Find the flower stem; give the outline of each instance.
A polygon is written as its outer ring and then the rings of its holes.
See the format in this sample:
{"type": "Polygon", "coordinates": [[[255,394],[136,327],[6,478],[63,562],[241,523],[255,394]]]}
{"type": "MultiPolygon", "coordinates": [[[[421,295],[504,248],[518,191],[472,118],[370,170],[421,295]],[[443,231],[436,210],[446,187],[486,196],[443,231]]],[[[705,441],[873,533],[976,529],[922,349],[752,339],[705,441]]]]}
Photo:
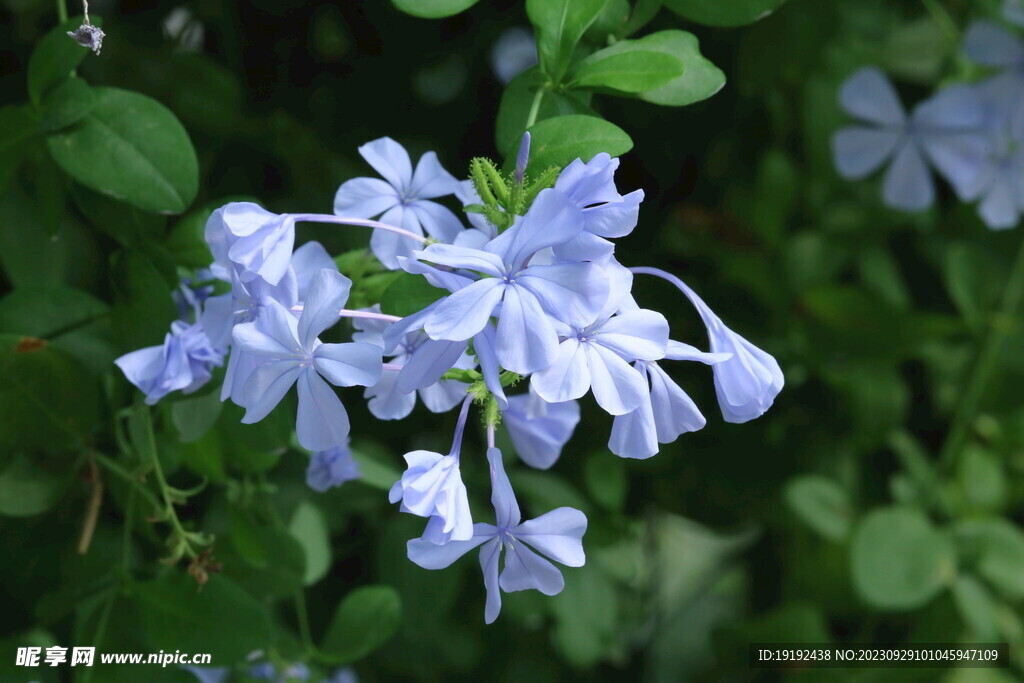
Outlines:
{"type": "Polygon", "coordinates": [[[376,221],[321,214],[287,214],[296,222],[306,222],[329,223],[385,230],[425,244],[429,240],[425,237],[398,227],[376,221]]]}
{"type": "Polygon", "coordinates": [[[314,656],[319,653],[313,640],[309,624],[308,613],[304,590],[300,588],[295,594],[295,605],[297,618],[301,639],[308,655],[314,656]]]}
{"type": "Polygon", "coordinates": [[[935,22],[946,35],[947,39],[953,43],[959,44],[960,40],[960,31],[956,23],[945,8],[936,0],[922,0],[922,3],[935,22]]]}
{"type": "Polygon", "coordinates": [[[487,443],[488,449],[495,448],[495,439],[496,427],[494,423],[489,423],[487,426],[487,443]]]}
{"type": "Polygon", "coordinates": [[[170,492],[170,488],[167,482],[158,456],[150,411],[147,406],[141,411],[146,434],[146,448],[156,476],[163,500],[165,513],[167,517],[166,521],[172,526],[173,538],[180,542],[185,553],[190,558],[195,558],[198,554],[193,547],[188,535],[178,518],[170,492]]]}
{"type": "Polygon", "coordinates": [[[1021,240],[1013,267],[1002,294],[999,306],[992,318],[977,356],[961,400],[954,415],[953,421],[941,451],[940,462],[947,469],[952,467],[959,456],[968,438],[980,401],[996,367],[999,350],[1011,326],[1010,321],[1015,314],[1024,295],[1024,240],[1021,240]]]}
{"type": "Polygon", "coordinates": [[[58,17],[59,23],[62,25],[67,22],[68,18],[68,13],[66,5],[65,0],[56,0],[56,6],[58,17]]]}
{"type": "Polygon", "coordinates": [[[531,104],[525,128],[529,129],[536,121],[539,113],[539,109],[542,101],[545,89],[542,87],[537,89],[531,104]]]}

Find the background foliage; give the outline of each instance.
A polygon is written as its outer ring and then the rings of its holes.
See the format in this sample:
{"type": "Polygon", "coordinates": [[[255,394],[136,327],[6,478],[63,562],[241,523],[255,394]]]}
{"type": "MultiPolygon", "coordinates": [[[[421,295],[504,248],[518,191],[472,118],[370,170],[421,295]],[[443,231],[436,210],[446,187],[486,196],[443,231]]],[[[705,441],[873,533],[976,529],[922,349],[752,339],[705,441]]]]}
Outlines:
{"type": "MultiPolygon", "coordinates": [[[[638,1],[634,16],[651,18],[641,33],[688,30],[706,58],[708,100],[680,109],[703,95],[632,88],[593,58],[573,78],[598,89],[561,91],[540,101],[539,119],[594,110],[613,125],[602,144],[628,133],[618,187],[646,190],[639,228],[621,246],[631,262],[663,266],[684,276],[735,329],[779,357],[788,385],[766,417],[742,426],[711,422],[644,462],[618,460],[605,450],[608,417],[590,413],[552,473],[520,472],[515,484],[528,511],[572,504],[588,514],[587,567],[567,571],[565,593],[551,599],[523,592],[508,596],[502,620],[484,629],[481,591],[470,563],[428,573],[405,561],[405,540],[418,534],[417,524],[385,502],[404,451],[444,445],[449,433],[421,411],[399,424],[376,422],[355,399],[349,405],[364,479],[320,495],[304,486],[305,457],[292,445],[288,418],[240,426],[240,410],[206,391],[145,411],[111,362],[120,353],[159,342],[176,313],[170,296],[180,271],[209,264],[200,229],[211,209],[234,197],[257,196],[271,211],[328,211],[339,183],[364,171],[355,146],[388,134],[417,152],[434,149],[457,176],[473,156],[503,157],[517,141],[534,70],[501,87],[487,53],[505,29],[539,19],[513,0],[394,2],[425,17],[469,9],[441,21],[407,16],[389,3],[304,0],[92,3],[109,38],[98,58],[62,38],[51,2],[3,0],[0,4],[0,124],[0,369],[0,581],[0,676],[25,680],[12,663],[18,644],[94,645],[106,652],[173,650],[212,652],[216,664],[231,664],[262,648],[283,662],[302,660],[312,639],[323,653],[315,668],[354,661],[361,679],[572,680],[601,676],[671,681],[746,675],[746,643],[753,641],[833,642],[1008,641],[1021,652],[1024,587],[1024,402],[1020,395],[1024,331],[1013,301],[1020,230],[992,233],[950,195],[922,215],[882,208],[875,182],[841,182],[832,167],[829,137],[844,120],[835,101],[839,84],[862,64],[878,64],[912,100],[964,72],[957,28],[999,12],[995,1],[792,0],[750,25],[780,1],[746,0],[721,5],[686,0],[638,1]],[[161,564],[167,536],[198,546],[197,531],[215,535],[214,554],[223,567],[198,594],[184,567],[161,564]],[[187,502],[165,520],[149,518],[165,506],[138,474],[166,479],[187,502]],[[77,553],[84,519],[99,495],[99,522],[85,554],[77,553]],[[977,382],[981,349],[996,373],[977,382]],[[59,76],[76,66],[82,80],[59,76]]],[[[669,287],[638,281],[637,292],[700,345],[700,324],[669,287]]],[[[627,2],[612,0],[583,40],[596,48],[632,29],[627,2]]],[[[306,224],[298,238],[320,240],[335,254],[366,245],[363,232],[306,224]]],[[[935,671],[828,672],[836,679],[934,680],[935,671]]],[[[541,32],[541,55],[550,70],[568,69],[570,55],[541,32]]],[[[709,378],[680,378],[701,406],[715,405],[709,378]]],[[[1013,680],[1013,675],[971,670],[946,674],[949,680],[1013,680]]],[[[92,680],[132,680],[132,671],[92,669],[92,680]]],[[[146,669],[148,680],[189,680],[182,671],[146,669]]],[[[482,467],[465,474],[486,489],[482,467]]]]}

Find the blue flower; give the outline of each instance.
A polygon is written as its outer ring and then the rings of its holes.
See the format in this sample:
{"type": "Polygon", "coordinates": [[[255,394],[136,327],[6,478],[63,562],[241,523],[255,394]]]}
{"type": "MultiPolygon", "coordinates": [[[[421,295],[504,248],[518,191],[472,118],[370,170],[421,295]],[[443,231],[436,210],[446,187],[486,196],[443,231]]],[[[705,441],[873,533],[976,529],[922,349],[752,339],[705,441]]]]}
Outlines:
{"type": "Polygon", "coordinates": [[[196,391],[210,379],[212,367],[222,365],[223,352],[212,345],[200,324],[188,324],[182,321],[174,321],[162,345],[140,349],[121,356],[115,362],[130,382],[146,394],[146,403],[151,406],[172,391],[180,390],[187,394],[196,391]]]}
{"type": "Polygon", "coordinates": [[[177,289],[171,293],[178,310],[179,318],[186,321],[198,317],[204,303],[212,294],[214,290],[213,284],[206,284],[213,276],[209,269],[204,268],[198,270],[194,278],[182,278],[177,289]]]}
{"type": "Polygon", "coordinates": [[[223,683],[227,681],[230,670],[228,667],[203,667],[187,665],[180,667],[193,674],[200,683],[223,683]]]}
{"type": "Polygon", "coordinates": [[[568,196],[583,213],[583,230],[573,239],[554,247],[555,255],[564,260],[596,260],[613,252],[615,246],[605,238],[615,238],[627,236],[636,227],[638,220],[639,206],[645,195],[641,189],[624,196],[619,193],[614,182],[614,174],[619,165],[619,160],[601,152],[585,163],[578,159],[569,164],[561,173],[554,187],[568,196]]]}
{"type": "Polygon", "coordinates": [[[389,499],[392,503],[402,502],[401,510],[423,517],[431,517],[437,520],[430,530],[438,532],[431,542],[445,543],[450,540],[463,541],[470,539],[473,534],[473,526],[466,489],[462,481],[459,464],[463,434],[472,398],[466,397],[458,419],[451,450],[448,455],[420,450],[408,453],[404,456],[409,468],[390,490],[389,499]]]}
{"type": "Polygon", "coordinates": [[[531,265],[530,260],[537,252],[573,238],[582,230],[582,213],[563,193],[550,189],[542,192],[524,217],[479,250],[434,243],[416,255],[420,260],[484,275],[475,281],[437,302],[423,321],[423,329],[432,340],[465,341],[482,332],[500,305],[496,334],[497,358],[505,369],[524,374],[545,368],[553,362],[557,353],[558,337],[551,317],[554,313],[575,318],[592,316],[607,300],[607,286],[602,268],[588,262],[553,265],[531,265]]]}
{"type": "Polygon", "coordinates": [[[537,469],[548,469],[557,461],[565,444],[569,441],[580,419],[580,408],[577,401],[568,401],[560,403],[549,403],[540,398],[531,387],[529,393],[508,397],[508,408],[502,412],[502,420],[507,429],[517,455],[527,464],[537,469]]]}
{"type": "Polygon", "coordinates": [[[380,347],[367,343],[322,344],[318,338],[319,334],[334,324],[348,297],[352,281],[335,271],[323,269],[311,280],[302,313],[298,320],[276,301],[271,301],[256,321],[234,326],[235,345],[260,359],[245,381],[240,404],[247,409],[243,423],[252,423],[261,420],[277,405],[294,383],[298,388],[297,436],[300,444],[311,451],[320,451],[344,444],[349,432],[349,420],[343,405],[325,379],[338,386],[368,386],[377,382],[381,373],[382,359],[380,347]]]}
{"type": "MultiPolygon", "coordinates": [[[[467,344],[431,341],[422,331],[416,330],[399,336],[395,345],[385,348],[389,366],[400,366],[400,371],[385,370],[376,384],[366,389],[365,393],[370,411],[379,419],[390,420],[402,419],[411,413],[415,405],[417,393],[429,411],[436,413],[447,412],[464,398],[467,387],[465,383],[449,380],[439,380],[440,376],[452,368],[471,369],[476,365],[465,353],[467,344]]],[[[359,331],[353,334],[353,339],[385,347],[383,333],[392,323],[376,319],[353,318],[353,325],[359,331]]],[[[379,313],[379,305],[375,305],[367,311],[379,313]]]]}
{"type": "MultiPolygon", "coordinates": [[[[706,424],[706,420],[690,397],[668,375],[656,361],[639,361],[633,366],[643,374],[650,387],[646,400],[633,412],[615,417],[609,442],[609,449],[617,456],[642,459],[653,456],[659,451],[658,445],[674,442],[681,434],[699,430],[706,424]]],[[[725,353],[705,353],[689,345],[670,340],[665,358],[669,360],[682,360],[699,361],[712,365],[728,360],[732,355],[725,353]]]]}
{"type": "Polygon", "coordinates": [[[492,68],[495,74],[503,84],[509,83],[516,75],[537,64],[537,49],[535,40],[531,31],[520,27],[512,27],[502,33],[491,49],[490,58],[492,68]]]}
{"type": "Polygon", "coordinates": [[[503,465],[501,451],[491,447],[488,451],[492,488],[492,501],[496,517],[496,525],[478,523],[474,525],[472,539],[439,545],[423,538],[410,540],[407,545],[409,560],[426,569],[444,569],[471,550],[481,546],[480,559],[487,594],[485,620],[489,624],[497,620],[501,607],[500,591],[511,592],[535,588],[546,595],[557,595],[564,587],[564,579],[558,568],[532,550],[531,546],[544,555],[566,566],[581,567],[586,561],[581,540],[587,529],[587,518],[578,510],[566,507],[555,509],[535,519],[521,523],[521,513],[503,465]],[[499,571],[499,560],[503,550],[507,551],[503,570],[499,571]]]}
{"type": "Polygon", "coordinates": [[[975,92],[968,86],[955,86],[941,91],[915,109],[911,116],[907,116],[892,85],[883,73],[874,68],[867,67],[858,71],[843,83],[839,97],[842,108],[861,123],[837,131],[833,139],[833,149],[837,170],[844,178],[855,179],[866,177],[891,160],[883,182],[883,198],[887,205],[909,211],[921,210],[931,205],[935,195],[934,183],[926,159],[959,191],[977,175],[987,146],[983,133],[984,110],[975,92]]]}
{"type": "Polygon", "coordinates": [[[325,683],[358,683],[358,678],[354,670],[350,667],[345,667],[336,670],[332,675],[325,683]]]}
{"type": "Polygon", "coordinates": [[[291,216],[274,214],[253,203],[247,202],[234,202],[221,207],[212,213],[206,224],[205,238],[216,260],[210,268],[216,278],[231,282],[235,273],[244,282],[249,282],[257,278],[262,278],[272,285],[276,285],[286,273],[291,262],[295,233],[295,221],[291,216]]]}
{"type": "Polygon", "coordinates": [[[1002,11],[1004,18],[1013,23],[1019,26],[1024,26],[1024,4],[1019,0],[1004,0],[1002,11]]]}
{"type": "Polygon", "coordinates": [[[341,486],[345,482],[358,479],[360,475],[360,470],[357,462],[353,458],[347,440],[344,444],[313,453],[308,466],[306,476],[307,485],[314,490],[322,493],[333,487],[341,486]]]}
{"type": "Polygon", "coordinates": [[[729,358],[713,363],[714,383],[719,404],[724,419],[731,423],[742,423],[757,418],[769,409],[784,385],[784,377],[776,360],[769,354],[754,345],[724,325],[722,321],[692,289],[677,277],[660,269],[647,267],[635,267],[630,269],[633,273],[653,275],[672,283],[688,298],[699,314],[707,329],[712,354],[729,354],[729,358]]]}
{"type": "MultiPolygon", "coordinates": [[[[399,227],[419,235],[427,234],[443,242],[451,242],[464,228],[453,212],[438,203],[429,200],[456,193],[460,183],[441,166],[434,151],[421,156],[414,172],[408,152],[391,138],[383,137],[359,147],[359,153],[385,180],[364,177],[351,179],[340,186],[335,198],[334,211],[338,215],[360,218],[373,218],[379,216],[381,222],[399,227]]],[[[397,256],[410,256],[414,248],[411,240],[380,230],[375,230],[371,238],[371,247],[375,255],[388,269],[398,268],[397,256]]]]}

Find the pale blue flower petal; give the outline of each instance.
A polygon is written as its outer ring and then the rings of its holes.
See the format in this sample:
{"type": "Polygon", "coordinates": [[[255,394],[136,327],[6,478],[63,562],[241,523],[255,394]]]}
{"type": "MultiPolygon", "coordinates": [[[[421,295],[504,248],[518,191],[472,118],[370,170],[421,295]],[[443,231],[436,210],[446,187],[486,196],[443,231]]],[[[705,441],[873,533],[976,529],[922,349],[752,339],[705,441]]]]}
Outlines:
{"type": "Polygon", "coordinates": [[[870,128],[859,126],[850,126],[837,131],[832,139],[833,153],[837,170],[842,177],[848,179],[858,179],[866,177],[881,167],[892,155],[903,136],[900,131],[870,128]]]}
{"type": "Polygon", "coordinates": [[[548,404],[532,391],[528,394],[510,397],[509,406],[502,414],[503,424],[507,429],[517,455],[526,463],[532,467],[540,469],[548,469],[557,461],[565,445],[571,437],[580,419],[580,408],[577,401],[548,404]],[[538,414],[532,409],[532,404],[540,402],[544,407],[543,413],[538,414]]]}
{"type": "Polygon", "coordinates": [[[432,244],[425,249],[415,254],[417,258],[429,262],[454,268],[460,268],[486,274],[495,277],[501,277],[505,270],[505,265],[499,256],[490,252],[447,244],[432,244]]]}
{"type": "Polygon", "coordinates": [[[888,206],[906,211],[919,211],[928,207],[934,202],[935,190],[931,174],[918,146],[914,142],[907,140],[899,150],[885,175],[883,186],[883,199],[888,206]]]}
{"type": "Polygon", "coordinates": [[[963,48],[968,58],[979,64],[995,67],[1010,67],[1020,63],[1024,58],[1024,44],[1005,28],[991,21],[981,20],[973,23],[969,26],[964,36],[963,48]]]}
{"type": "Polygon", "coordinates": [[[570,240],[583,229],[583,218],[582,211],[572,203],[568,196],[550,187],[540,193],[525,216],[517,220],[515,224],[487,244],[487,250],[500,256],[505,264],[512,265],[515,271],[525,266],[528,258],[538,251],[570,240]]]}
{"type": "Polygon", "coordinates": [[[451,210],[435,202],[424,200],[418,200],[409,204],[410,209],[425,232],[434,238],[442,242],[449,243],[453,242],[459,234],[465,231],[463,224],[451,210]]]}
{"type": "Polygon", "coordinates": [[[499,585],[499,570],[498,565],[501,552],[501,546],[497,538],[493,538],[481,548],[480,557],[480,563],[483,574],[486,592],[485,617],[485,623],[490,624],[494,622],[500,614],[501,606],[501,595],[499,585]]]}
{"type": "Polygon", "coordinates": [[[360,154],[390,185],[401,193],[410,188],[413,171],[411,161],[407,152],[401,145],[389,137],[383,137],[367,143],[357,148],[360,154]]]}
{"type": "MultiPolygon", "coordinates": [[[[316,241],[310,241],[296,249],[292,254],[291,267],[294,272],[296,288],[299,300],[304,300],[307,296],[306,292],[313,277],[322,269],[337,271],[337,265],[322,244],[316,241]]],[[[286,305],[282,300],[282,305],[286,305]]]]}
{"type": "Polygon", "coordinates": [[[477,334],[484,328],[502,297],[506,287],[496,278],[485,278],[453,293],[436,304],[424,323],[424,331],[434,340],[465,341],[477,334]]]}
{"type": "Polygon", "coordinates": [[[467,342],[436,341],[427,339],[406,359],[403,367],[399,374],[397,387],[399,391],[407,393],[435,385],[444,373],[453,368],[465,352],[467,347],[467,342]]]}
{"type": "Polygon", "coordinates": [[[360,470],[357,462],[353,459],[350,448],[347,443],[326,450],[313,453],[307,468],[306,479],[307,485],[314,490],[322,493],[333,487],[338,487],[348,481],[355,480],[360,477],[360,470]]]}
{"type": "Polygon", "coordinates": [[[334,391],[316,372],[306,368],[297,378],[298,402],[296,432],[299,443],[308,450],[315,451],[324,450],[347,443],[350,427],[347,412],[334,391]]]}
{"type": "Polygon", "coordinates": [[[574,338],[563,340],[559,346],[556,358],[551,366],[532,375],[531,386],[542,399],[550,403],[560,403],[582,397],[591,385],[591,377],[584,345],[574,338]]]}
{"type": "Polygon", "coordinates": [[[521,520],[521,515],[519,506],[504,468],[501,451],[496,448],[488,448],[487,457],[489,465],[492,491],[491,501],[495,511],[497,525],[499,529],[510,529],[518,525],[521,520]]]}
{"type": "Polygon", "coordinates": [[[368,408],[375,417],[382,420],[398,420],[406,417],[414,410],[416,399],[415,393],[403,393],[397,389],[398,372],[384,370],[381,374],[379,381],[365,391],[364,397],[368,399],[368,408]]]}
{"type": "Polygon", "coordinates": [[[506,546],[505,566],[500,575],[499,586],[506,592],[512,592],[535,589],[548,596],[557,595],[564,587],[564,578],[557,567],[524,545],[518,543],[506,546]]]}
{"type": "MultiPolygon", "coordinates": [[[[387,269],[394,270],[399,268],[399,257],[410,258],[414,252],[422,246],[422,242],[391,231],[377,229],[373,231],[370,240],[370,247],[374,254],[387,269]]],[[[417,235],[422,235],[423,231],[418,218],[414,212],[404,205],[399,205],[390,209],[378,219],[382,223],[394,226],[417,235]]]]}
{"type": "Polygon", "coordinates": [[[429,540],[419,538],[408,541],[407,546],[407,556],[412,562],[425,569],[433,570],[446,568],[467,553],[489,540],[494,540],[496,530],[493,525],[479,523],[474,525],[473,536],[470,540],[456,541],[451,541],[446,544],[437,544],[429,540]]]}
{"type": "Polygon", "coordinates": [[[334,213],[340,216],[362,219],[370,219],[378,216],[401,203],[401,199],[394,187],[383,181],[375,178],[359,177],[347,181],[339,187],[334,200],[334,213]]]}
{"type": "Polygon", "coordinates": [[[666,373],[657,363],[649,363],[647,369],[651,385],[651,403],[655,420],[658,442],[665,444],[675,441],[681,434],[700,430],[705,426],[706,420],[693,401],[666,373]]]}
{"type": "Polygon", "coordinates": [[[845,81],[839,90],[839,102],[843,109],[851,115],[871,123],[892,126],[903,126],[906,117],[902,105],[896,92],[888,78],[879,69],[872,67],[864,67],[856,72],[845,81]]]}
{"type": "Polygon", "coordinates": [[[585,515],[579,510],[568,507],[561,507],[519,525],[512,532],[514,537],[529,544],[538,551],[555,561],[570,567],[582,567],[585,563],[585,555],[582,543],[582,538],[586,531],[588,523],[585,515]]]}
{"type": "Polygon", "coordinates": [[[663,315],[654,311],[641,309],[634,311],[628,311],[611,318],[601,325],[594,339],[595,342],[615,352],[629,362],[636,360],[657,360],[665,356],[669,334],[669,324],[663,315]]]}
{"type": "Polygon", "coordinates": [[[482,331],[473,338],[474,347],[480,366],[480,370],[484,377],[486,386],[491,393],[499,401],[499,406],[503,408],[507,406],[507,400],[500,379],[501,368],[497,358],[496,347],[496,331],[492,324],[487,324],[482,331]]]}
{"type": "Polygon", "coordinates": [[[597,402],[605,411],[614,416],[631,412],[640,406],[648,392],[647,383],[639,372],[614,352],[597,344],[589,343],[583,345],[590,374],[591,389],[597,402]]]}
{"type": "Polygon", "coordinates": [[[304,349],[310,352],[319,334],[338,322],[340,313],[348,299],[352,284],[350,279],[335,270],[321,269],[310,280],[304,303],[303,311],[298,320],[298,337],[304,349]]]}
{"type": "Polygon", "coordinates": [[[609,277],[605,270],[591,262],[570,264],[530,266],[515,279],[518,285],[527,289],[535,295],[547,311],[559,319],[582,327],[592,322],[609,298],[609,277]]]}
{"type": "Polygon", "coordinates": [[[517,286],[505,287],[505,294],[497,327],[497,356],[503,368],[524,375],[547,368],[554,362],[558,352],[558,335],[536,297],[529,291],[517,286]]]}
{"type": "MultiPolygon", "coordinates": [[[[246,408],[246,413],[242,419],[242,423],[249,424],[262,420],[281,400],[298,378],[306,371],[294,360],[271,360],[256,366],[248,376],[242,389],[240,405],[246,408]]],[[[338,444],[328,444],[319,448],[315,447],[308,450],[322,450],[338,444]]]]}
{"type": "Polygon", "coordinates": [[[610,451],[617,456],[635,459],[645,459],[657,454],[659,450],[655,419],[649,395],[637,409],[629,413],[614,418],[608,445],[610,451]]]}
{"type": "Polygon", "coordinates": [[[314,365],[319,373],[334,385],[342,387],[357,386],[372,386],[378,382],[382,372],[382,352],[381,347],[363,342],[351,342],[335,344],[320,344],[313,352],[314,365]]]}
{"type": "Polygon", "coordinates": [[[433,413],[443,413],[448,411],[463,400],[466,395],[468,385],[464,383],[450,380],[442,380],[419,390],[419,396],[427,410],[433,413]]]}
{"type": "Polygon", "coordinates": [[[409,196],[418,199],[430,199],[455,194],[459,186],[459,181],[442,167],[435,152],[430,151],[422,155],[416,166],[409,189],[409,196]]]}

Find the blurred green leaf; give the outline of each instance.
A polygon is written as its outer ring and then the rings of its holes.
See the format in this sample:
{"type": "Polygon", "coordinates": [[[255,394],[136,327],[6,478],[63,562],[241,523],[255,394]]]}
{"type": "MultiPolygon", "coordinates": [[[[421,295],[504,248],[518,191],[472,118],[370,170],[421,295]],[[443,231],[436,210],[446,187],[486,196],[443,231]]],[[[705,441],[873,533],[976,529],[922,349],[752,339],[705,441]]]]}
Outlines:
{"type": "MultiPolygon", "coordinates": [[[[537,68],[532,68],[516,76],[507,86],[502,95],[496,122],[495,140],[498,151],[507,156],[514,156],[526,127],[536,90],[545,88],[544,77],[537,68]]],[[[565,115],[581,115],[596,116],[589,106],[590,92],[561,92],[545,89],[535,118],[537,122],[565,115]]]]}
{"type": "Polygon", "coordinates": [[[145,636],[154,652],[160,650],[210,653],[213,662],[242,662],[250,652],[267,648],[271,644],[272,633],[268,610],[225,576],[211,575],[208,582],[200,591],[193,579],[184,572],[176,572],[160,578],[136,584],[133,590],[141,622],[145,628],[145,636]]]}
{"type": "Polygon", "coordinates": [[[259,596],[287,597],[303,587],[306,574],[306,554],[300,541],[286,529],[280,528],[262,516],[232,505],[229,509],[229,528],[228,541],[242,562],[230,560],[228,554],[224,558],[226,575],[234,579],[251,594],[259,596]]]}
{"type": "Polygon", "coordinates": [[[148,255],[137,249],[127,249],[115,254],[112,260],[111,270],[116,296],[113,312],[113,328],[122,349],[127,351],[162,343],[172,321],[177,318],[177,311],[171,295],[171,290],[163,276],[148,255]]]}
{"type": "Polygon", "coordinates": [[[572,54],[582,36],[603,10],[607,0],[527,0],[526,7],[528,16],[535,29],[541,70],[550,76],[554,82],[559,83],[567,71],[572,54]]]}
{"type": "Polygon", "coordinates": [[[964,621],[978,639],[984,642],[998,642],[1000,634],[997,609],[997,605],[989,591],[982,583],[972,576],[968,575],[960,575],[952,585],[952,594],[957,607],[964,621]]]}
{"type": "Polygon", "coordinates": [[[956,578],[956,561],[952,544],[946,535],[935,529],[927,518],[917,509],[896,507],[874,509],[862,519],[853,536],[850,551],[851,568],[854,586],[866,602],[881,609],[908,610],[923,606],[956,578]]]}
{"type": "Polygon", "coordinates": [[[59,85],[47,96],[44,102],[42,119],[40,125],[41,130],[46,133],[52,133],[68,127],[78,122],[90,112],[95,104],[95,98],[92,90],[82,78],[70,78],[59,85]]]}
{"type": "Polygon", "coordinates": [[[564,167],[577,158],[588,161],[602,151],[616,158],[630,150],[634,144],[628,135],[616,125],[596,117],[577,115],[570,115],[547,119],[530,126],[531,140],[531,154],[528,169],[536,174],[552,166],[564,167]]]}
{"type": "Polygon", "coordinates": [[[49,338],[63,333],[109,314],[109,306],[86,292],[71,288],[17,288],[0,300],[0,332],[5,332],[41,338],[49,338]]]}
{"type": "Polygon", "coordinates": [[[399,9],[411,15],[418,17],[432,19],[442,18],[457,14],[475,5],[480,0],[392,0],[393,4],[399,9]]]}
{"type": "Polygon", "coordinates": [[[431,286],[422,276],[402,273],[385,289],[381,301],[381,312],[391,315],[407,316],[419,311],[446,295],[448,291],[431,286]]]}
{"type": "Polygon", "coordinates": [[[305,570],[303,582],[306,586],[315,584],[327,575],[332,563],[332,554],[328,529],[323,514],[317,506],[308,501],[301,501],[293,514],[289,527],[290,532],[301,545],[305,554],[305,570]]]}
{"type": "Polygon", "coordinates": [[[807,525],[826,538],[835,541],[840,541],[846,538],[854,520],[854,512],[848,493],[835,482],[820,475],[805,475],[791,480],[786,487],[784,495],[789,506],[807,525]]]}
{"type": "Polygon", "coordinates": [[[138,93],[112,88],[94,88],[95,102],[92,111],[73,128],[50,136],[47,141],[52,157],[64,171],[86,186],[124,200],[144,210],[161,213],[179,213],[185,210],[195,197],[198,187],[198,162],[188,134],[174,115],[157,101],[138,93]]]}
{"type": "Polygon", "coordinates": [[[995,308],[1008,275],[1006,264],[990,250],[980,244],[963,241],[948,245],[943,254],[943,273],[947,289],[958,309],[972,327],[978,329],[984,324],[988,314],[995,308]]]}
{"type": "Polygon", "coordinates": [[[381,585],[359,587],[347,595],[337,609],[321,645],[321,651],[325,658],[334,663],[343,664],[361,659],[381,646],[393,636],[401,622],[402,606],[400,596],[392,587],[381,585]]]}
{"type": "Polygon", "coordinates": [[[4,191],[14,178],[26,157],[33,143],[33,138],[38,132],[38,123],[36,117],[28,105],[22,106],[8,106],[0,107],[0,130],[4,130],[4,135],[0,137],[0,192],[4,191]]]}
{"type": "Polygon", "coordinates": [[[97,382],[79,363],[37,338],[0,333],[0,374],[5,379],[0,385],[0,451],[36,450],[50,452],[58,452],[81,446],[99,421],[100,398],[97,382]]]}
{"type": "Polygon", "coordinates": [[[397,465],[400,461],[385,447],[379,444],[362,440],[356,440],[352,445],[352,457],[359,466],[360,476],[358,481],[372,487],[383,490],[389,490],[401,476],[402,472],[397,465]]]}
{"type": "Polygon", "coordinates": [[[663,0],[664,6],[688,20],[698,23],[713,26],[732,27],[752,23],[766,16],[783,4],[786,0],[663,0]]]}
{"type": "Polygon", "coordinates": [[[182,441],[187,443],[197,441],[216,424],[221,413],[222,405],[218,391],[214,390],[202,395],[184,397],[172,403],[171,408],[172,419],[182,441]]]}
{"type": "MultiPolygon", "coordinates": [[[[82,24],[82,16],[71,18],[50,30],[36,45],[29,59],[27,74],[29,97],[33,104],[39,106],[47,92],[71,76],[73,72],[90,52],[76,43],[66,33],[75,30],[82,24]]],[[[98,20],[94,23],[98,26],[102,23],[98,20]]]]}
{"type": "Polygon", "coordinates": [[[605,658],[611,645],[619,635],[621,624],[618,618],[617,591],[611,580],[597,566],[586,566],[566,572],[566,584],[562,592],[551,598],[549,607],[556,621],[552,637],[564,658],[572,665],[579,668],[591,667],[605,658]]]}
{"type": "Polygon", "coordinates": [[[583,474],[585,483],[592,498],[603,506],[613,510],[620,510],[624,504],[628,491],[628,473],[623,459],[616,457],[612,457],[607,453],[600,452],[593,454],[585,460],[583,474]]]}
{"type": "Polygon", "coordinates": [[[655,89],[682,75],[684,68],[683,63],[672,55],[656,51],[639,49],[623,51],[606,52],[609,48],[591,55],[577,64],[570,77],[569,87],[580,88],[607,88],[627,93],[637,93],[655,89]]]}
{"type": "Polygon", "coordinates": [[[0,515],[15,517],[25,517],[41,514],[55,505],[66,492],[74,479],[74,472],[68,468],[58,469],[58,463],[50,462],[38,456],[3,454],[0,458],[0,463],[11,459],[0,470],[0,515]]]}
{"type": "Polygon", "coordinates": [[[1017,600],[1024,598],[1024,532],[1012,522],[1002,518],[966,520],[957,523],[954,529],[954,536],[962,553],[974,566],[979,575],[987,581],[1008,599],[1017,600]]]}
{"type": "Polygon", "coordinates": [[[1007,497],[1006,474],[998,457],[977,445],[968,444],[961,453],[957,463],[957,482],[962,499],[962,503],[968,512],[997,512],[1005,505],[1007,497]]]}

